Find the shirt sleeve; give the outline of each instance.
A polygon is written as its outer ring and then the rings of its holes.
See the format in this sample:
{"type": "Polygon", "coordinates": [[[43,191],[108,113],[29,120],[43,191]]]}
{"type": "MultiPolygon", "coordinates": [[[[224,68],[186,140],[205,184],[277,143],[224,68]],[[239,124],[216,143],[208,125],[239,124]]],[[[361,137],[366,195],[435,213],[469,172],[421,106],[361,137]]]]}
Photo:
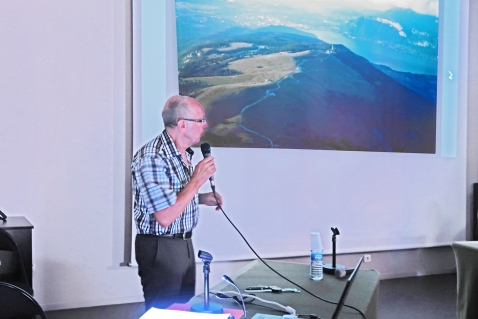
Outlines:
{"type": "Polygon", "coordinates": [[[163,158],[159,157],[149,157],[142,158],[135,169],[136,182],[142,199],[146,207],[149,214],[150,214],[168,207],[172,205],[176,202],[176,192],[172,181],[169,167],[163,158]]]}

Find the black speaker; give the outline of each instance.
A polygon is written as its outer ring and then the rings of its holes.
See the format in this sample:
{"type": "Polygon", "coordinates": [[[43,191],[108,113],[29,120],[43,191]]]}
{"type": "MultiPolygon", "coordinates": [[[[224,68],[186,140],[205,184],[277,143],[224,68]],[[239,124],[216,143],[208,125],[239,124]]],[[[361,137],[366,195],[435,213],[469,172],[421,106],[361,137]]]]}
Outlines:
{"type": "Polygon", "coordinates": [[[473,220],[472,218],[473,226],[473,239],[474,241],[478,240],[478,183],[474,183],[473,186],[473,220]]]}

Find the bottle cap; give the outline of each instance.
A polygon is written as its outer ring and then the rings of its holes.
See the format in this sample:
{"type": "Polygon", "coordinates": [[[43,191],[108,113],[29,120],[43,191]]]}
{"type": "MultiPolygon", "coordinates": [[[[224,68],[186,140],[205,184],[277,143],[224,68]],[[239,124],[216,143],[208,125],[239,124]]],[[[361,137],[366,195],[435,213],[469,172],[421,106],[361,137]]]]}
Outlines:
{"type": "Polygon", "coordinates": [[[321,241],[320,232],[311,232],[310,235],[310,249],[313,251],[322,251],[323,249],[322,243],[321,241]]]}

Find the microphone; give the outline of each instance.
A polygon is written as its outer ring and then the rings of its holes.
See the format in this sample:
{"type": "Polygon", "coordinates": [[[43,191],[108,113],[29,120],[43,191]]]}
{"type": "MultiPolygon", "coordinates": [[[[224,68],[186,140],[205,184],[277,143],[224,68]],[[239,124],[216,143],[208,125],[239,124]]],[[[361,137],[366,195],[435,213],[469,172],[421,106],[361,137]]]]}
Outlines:
{"type": "Polygon", "coordinates": [[[346,275],[346,269],[341,267],[337,268],[336,268],[334,272],[335,277],[339,279],[344,278],[346,275]]]}
{"type": "Polygon", "coordinates": [[[193,312],[205,313],[222,314],[223,312],[223,307],[219,304],[209,302],[209,282],[210,264],[213,259],[211,254],[205,251],[199,250],[198,257],[202,260],[203,264],[204,282],[204,303],[193,304],[189,310],[193,312]]]}
{"type": "Polygon", "coordinates": [[[224,280],[228,283],[235,287],[238,291],[241,298],[242,306],[244,313],[244,319],[247,319],[247,314],[245,305],[243,296],[240,290],[237,285],[233,282],[231,278],[226,275],[223,275],[222,278],[224,280]]]}
{"type": "MultiPolygon", "coordinates": [[[[211,151],[210,144],[208,143],[202,143],[201,146],[201,151],[203,155],[204,158],[211,156],[211,151]]],[[[215,191],[215,188],[214,175],[213,175],[209,178],[212,190],[215,191]]]]}

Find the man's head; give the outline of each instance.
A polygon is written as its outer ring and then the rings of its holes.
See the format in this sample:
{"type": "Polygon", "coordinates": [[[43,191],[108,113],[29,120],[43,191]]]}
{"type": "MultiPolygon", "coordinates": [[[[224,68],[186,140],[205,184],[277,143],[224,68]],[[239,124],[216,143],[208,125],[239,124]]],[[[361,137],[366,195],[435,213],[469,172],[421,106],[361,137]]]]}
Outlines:
{"type": "Polygon", "coordinates": [[[177,95],[169,98],[166,103],[162,112],[163,122],[168,132],[175,140],[180,139],[181,143],[189,144],[187,147],[198,143],[204,131],[208,126],[205,120],[205,112],[203,106],[195,99],[190,97],[177,95]]]}

